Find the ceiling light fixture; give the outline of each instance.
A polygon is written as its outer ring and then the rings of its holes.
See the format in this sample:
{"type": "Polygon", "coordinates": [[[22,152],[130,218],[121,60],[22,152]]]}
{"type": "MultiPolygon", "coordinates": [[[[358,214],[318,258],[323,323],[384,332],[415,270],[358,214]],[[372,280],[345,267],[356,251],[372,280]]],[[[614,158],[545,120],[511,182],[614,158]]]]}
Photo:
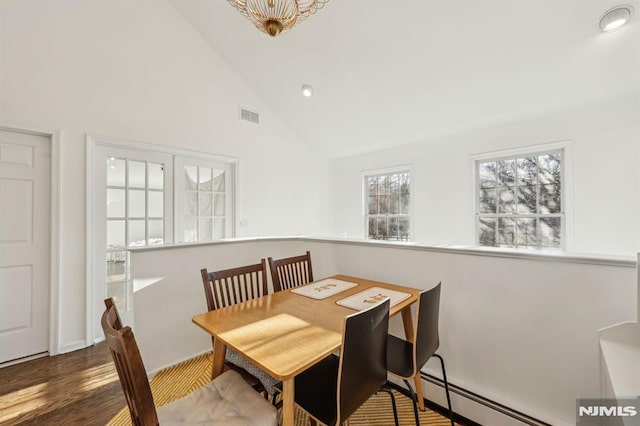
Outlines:
{"type": "Polygon", "coordinates": [[[313,14],[319,9],[323,7],[328,0],[226,0],[233,6],[244,16],[250,19],[259,30],[274,37],[293,28],[296,24],[306,19],[309,15],[313,14]]]}
{"type": "Polygon", "coordinates": [[[607,32],[612,31],[618,29],[624,25],[628,22],[631,16],[633,9],[633,7],[629,5],[620,5],[612,8],[606,11],[601,18],[599,23],[600,27],[603,32],[607,32]]]}
{"type": "Polygon", "coordinates": [[[307,97],[311,97],[313,93],[313,89],[310,85],[306,84],[303,84],[302,87],[302,92],[303,96],[307,97]]]}

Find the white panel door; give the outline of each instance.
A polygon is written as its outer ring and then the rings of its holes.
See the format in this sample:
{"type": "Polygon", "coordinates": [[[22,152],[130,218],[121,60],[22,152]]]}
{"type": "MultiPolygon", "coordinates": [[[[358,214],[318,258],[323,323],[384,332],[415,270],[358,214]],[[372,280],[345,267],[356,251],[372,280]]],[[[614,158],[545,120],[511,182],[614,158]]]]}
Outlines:
{"type": "Polygon", "coordinates": [[[50,230],[50,140],[46,137],[23,133],[0,130],[0,363],[47,351],[49,334],[50,230]]]}

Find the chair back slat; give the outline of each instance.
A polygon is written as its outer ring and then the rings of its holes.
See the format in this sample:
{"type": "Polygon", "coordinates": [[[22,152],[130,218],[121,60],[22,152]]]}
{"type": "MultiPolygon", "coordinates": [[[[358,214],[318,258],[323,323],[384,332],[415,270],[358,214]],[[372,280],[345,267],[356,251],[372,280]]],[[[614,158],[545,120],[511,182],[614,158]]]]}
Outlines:
{"type": "Polygon", "coordinates": [[[437,350],[439,346],[439,335],[438,331],[439,323],[439,311],[441,287],[441,281],[436,286],[420,293],[417,309],[417,325],[414,331],[415,334],[414,339],[414,371],[422,367],[437,350]]]}
{"type": "Polygon", "coordinates": [[[123,327],[118,311],[111,298],[105,300],[106,309],[101,320],[101,324],[124,392],[133,425],[138,426],[154,426],[159,424],[151,390],[143,362],[131,328],[127,326],[123,327]]]}
{"type": "Polygon", "coordinates": [[[201,271],[208,309],[210,311],[260,297],[266,295],[268,291],[267,286],[266,263],[265,259],[261,259],[261,263],[257,264],[224,270],[209,272],[203,268],[201,271]]]}
{"type": "Polygon", "coordinates": [[[279,291],[294,288],[308,283],[313,281],[313,276],[310,251],[307,251],[306,254],[292,257],[275,260],[271,257],[268,259],[274,291],[279,291]]]}
{"type": "Polygon", "coordinates": [[[248,284],[248,282],[251,277],[251,275],[247,276],[249,277],[243,275],[238,277],[238,284],[239,291],[244,291],[245,294],[247,299],[251,299],[253,298],[252,294],[253,292],[251,290],[252,286],[248,284]]]}
{"type": "Polygon", "coordinates": [[[237,282],[240,278],[239,276],[234,278],[228,277],[222,280],[225,284],[228,293],[229,299],[229,304],[235,304],[241,301],[241,296],[239,283],[237,282]]]}
{"type": "Polygon", "coordinates": [[[363,311],[350,315],[345,319],[338,375],[337,408],[337,424],[344,422],[363,404],[385,384],[387,379],[387,340],[389,317],[390,300],[388,299],[383,302],[363,311]]]}
{"type": "Polygon", "coordinates": [[[201,275],[205,291],[205,296],[208,310],[212,310],[212,307],[218,306],[219,304],[215,290],[216,289],[210,288],[209,279],[209,274],[206,268],[202,268],[201,271],[201,275]]]}

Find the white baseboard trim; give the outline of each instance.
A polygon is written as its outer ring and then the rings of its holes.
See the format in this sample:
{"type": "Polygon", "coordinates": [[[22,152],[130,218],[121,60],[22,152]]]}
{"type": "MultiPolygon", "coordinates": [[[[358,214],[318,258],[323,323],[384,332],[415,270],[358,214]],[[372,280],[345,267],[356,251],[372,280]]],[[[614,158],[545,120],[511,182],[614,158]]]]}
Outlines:
{"type": "MultiPolygon", "coordinates": [[[[495,401],[451,383],[449,384],[452,408],[455,413],[479,424],[486,425],[517,426],[548,426],[552,425],[563,426],[571,426],[572,424],[557,420],[543,419],[537,418],[495,401]]],[[[439,378],[421,371],[424,394],[425,398],[443,407],[447,407],[443,381],[439,378]]]]}
{"type": "Polygon", "coordinates": [[[75,351],[81,349],[86,348],[87,346],[85,342],[85,340],[80,340],[61,346],[59,346],[58,350],[58,354],[62,354],[75,351]]]}
{"type": "Polygon", "coordinates": [[[49,353],[45,352],[44,352],[36,354],[16,359],[4,362],[5,363],[0,363],[0,369],[3,368],[18,364],[36,359],[49,356],[49,353]]]}

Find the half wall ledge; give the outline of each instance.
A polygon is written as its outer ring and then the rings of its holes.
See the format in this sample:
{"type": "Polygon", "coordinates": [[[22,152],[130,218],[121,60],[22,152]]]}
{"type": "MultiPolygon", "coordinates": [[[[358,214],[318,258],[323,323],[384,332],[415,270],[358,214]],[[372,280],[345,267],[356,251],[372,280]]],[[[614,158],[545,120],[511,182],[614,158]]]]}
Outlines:
{"type": "Polygon", "coordinates": [[[129,248],[130,252],[142,252],[172,249],[180,247],[197,247],[215,245],[224,245],[248,242],[268,241],[275,242],[281,241],[322,242],[337,244],[387,248],[398,248],[408,250],[466,255],[522,259],[527,259],[536,261],[578,263],[608,266],[626,267],[635,268],[637,263],[636,256],[613,255],[594,253],[580,253],[538,250],[527,251],[514,249],[459,245],[430,245],[418,242],[397,242],[361,239],[318,236],[266,236],[264,237],[254,237],[226,239],[208,242],[170,244],[135,248],[129,248]]]}
{"type": "MultiPolygon", "coordinates": [[[[601,378],[601,397],[608,399],[635,398],[640,397],[640,326],[637,322],[627,321],[598,330],[601,358],[600,372],[601,378]]],[[[637,299],[638,318],[640,318],[640,267],[637,272],[638,276],[636,293],[637,299]]],[[[637,258],[640,262],[640,252],[637,258]]]]}

